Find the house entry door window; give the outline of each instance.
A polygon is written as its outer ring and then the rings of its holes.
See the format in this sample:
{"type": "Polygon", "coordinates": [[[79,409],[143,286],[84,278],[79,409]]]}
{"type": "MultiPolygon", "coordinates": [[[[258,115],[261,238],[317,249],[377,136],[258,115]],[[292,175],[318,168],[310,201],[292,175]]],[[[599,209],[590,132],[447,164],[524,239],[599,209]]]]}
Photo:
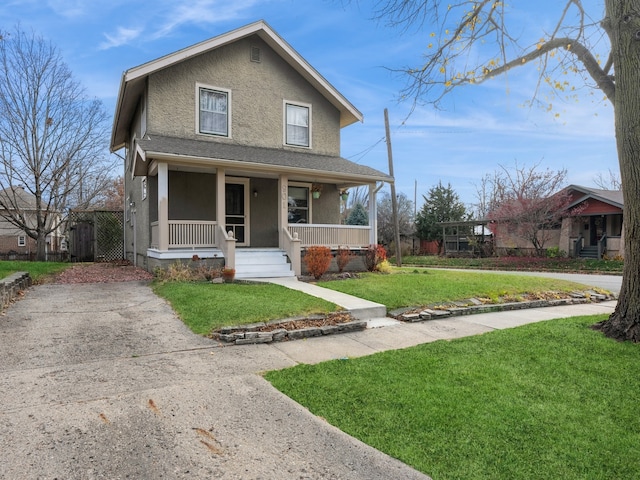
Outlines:
{"type": "Polygon", "coordinates": [[[248,246],[248,220],[247,216],[248,206],[248,181],[241,181],[226,183],[225,204],[225,227],[227,232],[232,231],[236,240],[236,246],[248,246]]]}

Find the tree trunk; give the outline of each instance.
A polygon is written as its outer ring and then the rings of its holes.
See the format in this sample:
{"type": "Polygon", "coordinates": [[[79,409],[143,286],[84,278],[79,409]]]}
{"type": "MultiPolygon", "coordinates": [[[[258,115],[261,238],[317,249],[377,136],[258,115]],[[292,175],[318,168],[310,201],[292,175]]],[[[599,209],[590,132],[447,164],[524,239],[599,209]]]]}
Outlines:
{"type": "Polygon", "coordinates": [[[40,231],[37,236],[36,243],[36,261],[46,261],[46,235],[40,231]]]}
{"type": "Polygon", "coordinates": [[[624,220],[625,255],[622,285],[616,309],[609,319],[594,326],[611,338],[640,342],[640,95],[638,95],[640,83],[640,0],[606,0],[606,28],[611,40],[615,72],[615,130],[620,169],[624,203],[624,220]]]}

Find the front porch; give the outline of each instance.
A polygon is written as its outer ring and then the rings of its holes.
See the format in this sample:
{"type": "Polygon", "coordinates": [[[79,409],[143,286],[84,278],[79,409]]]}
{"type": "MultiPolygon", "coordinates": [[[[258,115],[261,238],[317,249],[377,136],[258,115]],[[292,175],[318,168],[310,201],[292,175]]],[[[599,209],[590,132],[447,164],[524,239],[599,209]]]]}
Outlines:
{"type": "Polygon", "coordinates": [[[226,231],[215,221],[202,221],[170,220],[167,225],[168,239],[168,248],[164,250],[159,249],[161,228],[159,222],[151,222],[151,245],[147,253],[157,266],[179,260],[187,260],[196,255],[201,259],[206,260],[235,269],[237,278],[259,278],[297,276],[302,275],[302,253],[305,247],[321,245],[334,249],[339,247],[357,251],[365,249],[371,244],[372,227],[328,224],[322,225],[318,224],[312,225],[288,224],[282,233],[284,240],[282,248],[264,248],[236,247],[237,241],[232,230],[226,231]]]}

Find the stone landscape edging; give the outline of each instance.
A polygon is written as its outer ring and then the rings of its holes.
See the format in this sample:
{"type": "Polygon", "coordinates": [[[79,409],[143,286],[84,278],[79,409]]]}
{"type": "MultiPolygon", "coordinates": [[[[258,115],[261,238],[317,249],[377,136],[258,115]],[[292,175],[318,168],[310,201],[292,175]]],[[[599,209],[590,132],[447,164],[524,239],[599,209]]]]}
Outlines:
{"type": "Polygon", "coordinates": [[[611,300],[615,300],[615,296],[611,294],[604,294],[590,290],[583,292],[572,292],[566,297],[550,299],[540,299],[515,302],[498,303],[486,304],[475,298],[469,299],[465,302],[460,302],[447,306],[417,307],[409,307],[395,310],[388,313],[390,317],[403,322],[417,322],[440,318],[486,313],[558,306],[575,304],[596,303],[611,300]]]}
{"type": "MultiPolygon", "coordinates": [[[[296,329],[276,328],[280,325],[284,326],[293,322],[304,320],[308,320],[307,316],[267,322],[262,322],[246,325],[223,327],[209,335],[215,339],[227,343],[238,345],[278,342],[292,340],[359,331],[367,328],[367,320],[356,320],[330,325],[307,327],[296,329]],[[260,331],[266,327],[272,327],[273,329],[269,331],[260,331]]],[[[311,318],[319,320],[326,317],[319,316],[311,318]]]]}
{"type": "MultiPolygon", "coordinates": [[[[456,302],[448,306],[410,307],[396,310],[389,312],[388,316],[399,321],[411,323],[460,316],[496,312],[577,304],[594,303],[611,300],[615,300],[615,296],[610,294],[603,294],[590,290],[583,292],[573,292],[566,297],[550,299],[543,299],[515,302],[485,304],[477,299],[469,299],[464,302],[456,302]]],[[[212,333],[210,337],[230,345],[245,345],[286,341],[359,331],[367,328],[367,320],[357,320],[331,325],[295,329],[277,328],[278,325],[284,325],[307,319],[306,316],[268,322],[261,322],[245,325],[223,327],[212,333]],[[269,331],[260,331],[267,327],[276,327],[269,331]]],[[[323,319],[322,315],[313,319],[323,319]]]]}
{"type": "Polygon", "coordinates": [[[17,297],[18,293],[24,290],[32,285],[32,279],[28,272],[16,272],[0,280],[0,301],[3,309],[7,306],[17,297]]]}

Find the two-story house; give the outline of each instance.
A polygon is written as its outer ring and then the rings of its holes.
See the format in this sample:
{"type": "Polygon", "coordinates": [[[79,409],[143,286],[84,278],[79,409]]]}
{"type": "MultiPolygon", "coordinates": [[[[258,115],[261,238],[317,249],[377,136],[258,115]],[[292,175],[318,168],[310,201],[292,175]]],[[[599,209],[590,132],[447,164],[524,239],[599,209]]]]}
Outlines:
{"type": "Polygon", "coordinates": [[[362,120],[362,114],[264,21],[259,21],[126,71],[123,75],[117,101],[110,150],[126,149],[125,180],[126,211],[125,246],[127,259],[150,270],[196,255],[236,269],[236,277],[299,275],[301,271],[301,254],[306,246],[319,245],[360,249],[377,242],[375,223],[375,194],[383,182],[393,182],[392,176],[340,157],[340,129],[362,120]],[[369,187],[369,226],[340,226],[340,194],[354,186],[369,187]]]}

